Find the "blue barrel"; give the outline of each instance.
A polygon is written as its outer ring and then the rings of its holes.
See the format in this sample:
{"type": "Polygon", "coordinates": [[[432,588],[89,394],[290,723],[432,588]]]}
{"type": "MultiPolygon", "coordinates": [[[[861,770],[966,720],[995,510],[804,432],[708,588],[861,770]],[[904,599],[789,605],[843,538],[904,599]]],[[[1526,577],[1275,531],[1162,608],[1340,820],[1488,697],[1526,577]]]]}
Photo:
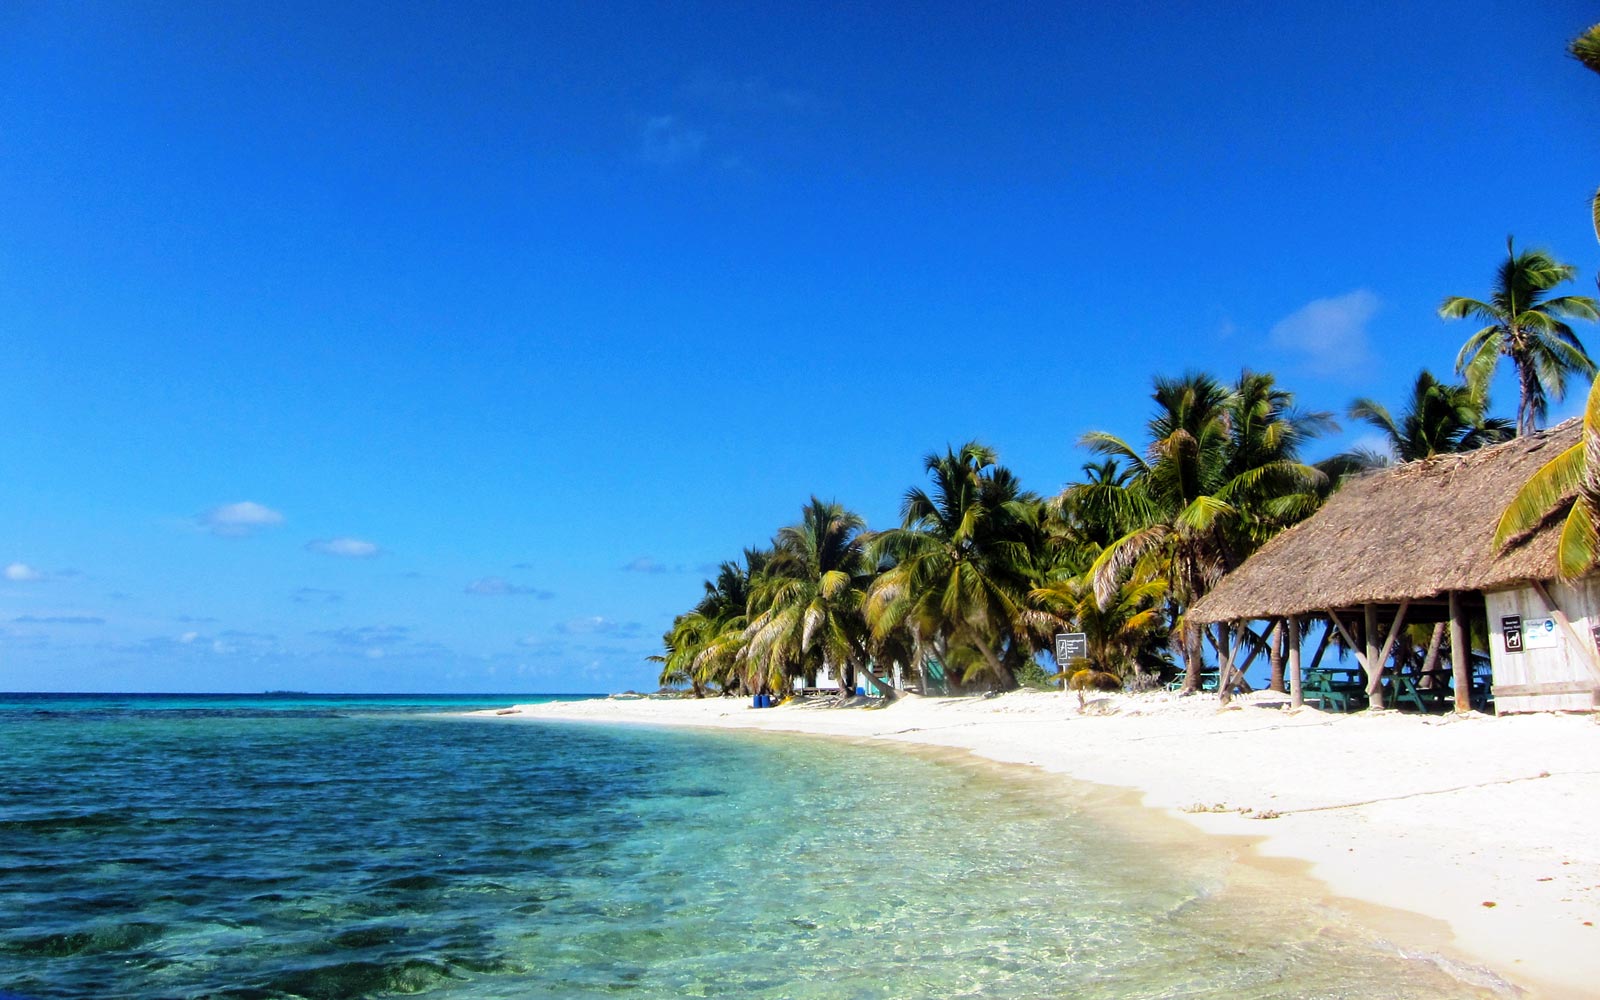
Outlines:
{"type": "Polygon", "coordinates": [[[752,697],[752,708],[758,708],[762,707],[762,695],[757,694],[752,697]]]}

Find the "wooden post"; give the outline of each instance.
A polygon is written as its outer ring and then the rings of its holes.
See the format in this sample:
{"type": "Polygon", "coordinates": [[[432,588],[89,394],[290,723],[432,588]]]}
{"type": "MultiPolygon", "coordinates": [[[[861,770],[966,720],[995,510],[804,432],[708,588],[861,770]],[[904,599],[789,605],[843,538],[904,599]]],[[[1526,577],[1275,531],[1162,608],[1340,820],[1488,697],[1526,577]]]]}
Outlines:
{"type": "Polygon", "coordinates": [[[1335,630],[1334,625],[1330,622],[1325,624],[1322,638],[1314,655],[1309,669],[1313,671],[1317,670],[1323,657],[1331,643],[1335,630]]]}
{"type": "Polygon", "coordinates": [[[1459,592],[1452,590],[1449,594],[1449,626],[1455,710],[1459,713],[1471,711],[1469,664],[1468,666],[1467,634],[1459,592]]]}
{"type": "MultiPolygon", "coordinates": [[[[1228,633],[1224,630],[1220,633],[1223,637],[1224,641],[1219,648],[1219,652],[1226,650],[1225,654],[1220,658],[1218,672],[1218,692],[1221,701],[1226,704],[1231,700],[1228,691],[1228,682],[1234,659],[1238,646],[1237,642],[1230,643],[1226,641],[1228,633]]],[[[1242,623],[1236,627],[1236,632],[1244,627],[1242,623]]]]}
{"type": "Polygon", "coordinates": [[[1436,669],[1447,622],[1442,621],[1435,624],[1430,637],[1430,643],[1423,662],[1421,686],[1430,689],[1436,687],[1435,678],[1427,675],[1436,669]]]}
{"type": "Polygon", "coordinates": [[[1330,609],[1328,613],[1330,618],[1352,653],[1357,659],[1363,669],[1367,669],[1366,655],[1362,651],[1360,646],[1345,625],[1336,610],[1330,609]]]}
{"type": "Polygon", "coordinates": [[[1409,599],[1403,599],[1398,606],[1380,653],[1378,654],[1376,671],[1370,680],[1370,684],[1377,692],[1372,698],[1379,703],[1377,707],[1381,708],[1382,693],[1381,682],[1386,663],[1388,662],[1404,627],[1405,616],[1409,606],[1409,599]]]}
{"type": "Polygon", "coordinates": [[[1366,653],[1364,665],[1368,674],[1368,694],[1371,707],[1380,710],[1384,708],[1380,676],[1382,668],[1377,641],[1378,627],[1377,608],[1371,602],[1364,604],[1363,613],[1364,636],[1366,653]]]}
{"type": "Polygon", "coordinates": [[[1292,707],[1297,708],[1303,706],[1300,620],[1298,616],[1289,616],[1285,622],[1287,633],[1289,681],[1292,707]]]}

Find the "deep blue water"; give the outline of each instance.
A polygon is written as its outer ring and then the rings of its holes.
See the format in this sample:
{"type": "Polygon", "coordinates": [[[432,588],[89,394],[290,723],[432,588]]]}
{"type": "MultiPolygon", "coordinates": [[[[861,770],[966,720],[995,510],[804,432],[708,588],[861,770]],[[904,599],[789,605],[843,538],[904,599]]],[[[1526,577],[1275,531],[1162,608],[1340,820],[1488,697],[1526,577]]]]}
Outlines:
{"type": "Polygon", "coordinates": [[[1222,878],[1214,858],[1174,856],[1169,847],[1102,824],[1070,794],[985,766],[833,741],[611,728],[434,715],[530,698],[0,696],[0,988],[34,997],[331,998],[418,995],[443,998],[650,997],[1452,997],[1476,994],[1428,961],[1407,960],[1334,912],[1283,896],[1282,887],[1222,878]]]}

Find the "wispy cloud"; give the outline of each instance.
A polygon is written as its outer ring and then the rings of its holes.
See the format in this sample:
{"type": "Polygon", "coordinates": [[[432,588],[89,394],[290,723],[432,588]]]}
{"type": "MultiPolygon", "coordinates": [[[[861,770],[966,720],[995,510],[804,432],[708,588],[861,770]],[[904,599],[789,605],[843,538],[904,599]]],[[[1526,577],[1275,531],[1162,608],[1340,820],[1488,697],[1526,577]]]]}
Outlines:
{"type": "Polygon", "coordinates": [[[348,627],[317,631],[310,634],[328,639],[339,648],[350,652],[358,651],[368,659],[382,659],[397,647],[404,647],[407,652],[413,652],[424,647],[437,650],[441,648],[430,644],[419,644],[411,638],[413,630],[409,626],[389,625],[348,627]]]}
{"type": "Polygon", "coordinates": [[[96,616],[64,615],[52,616],[38,616],[26,614],[11,619],[14,623],[23,624],[85,625],[103,625],[107,621],[103,618],[96,616]]]}
{"type": "Polygon", "coordinates": [[[46,574],[39,570],[25,563],[18,561],[7,565],[4,570],[4,576],[6,580],[14,582],[34,582],[46,579],[46,574]]]}
{"type": "Polygon", "coordinates": [[[328,639],[338,645],[347,646],[364,646],[378,644],[390,645],[408,640],[412,630],[409,626],[393,625],[374,625],[372,626],[346,626],[334,629],[316,631],[310,634],[328,639]]]}
{"type": "Polygon", "coordinates": [[[1269,334],[1271,342],[1276,347],[1297,354],[1313,372],[1326,375],[1350,375],[1361,370],[1371,362],[1367,325],[1380,308],[1381,302],[1376,294],[1366,289],[1358,289],[1340,296],[1314,300],[1275,324],[1269,334]]]}
{"type": "Polygon", "coordinates": [[[530,635],[517,640],[517,646],[526,651],[523,655],[542,658],[560,656],[566,652],[566,644],[562,641],[530,635]]]}
{"type": "Polygon", "coordinates": [[[318,539],[307,542],[305,546],[307,550],[333,556],[348,558],[370,558],[380,555],[383,550],[376,543],[351,537],[338,537],[329,539],[318,539]]]}
{"type": "Polygon", "coordinates": [[[652,574],[659,574],[673,572],[673,568],[661,563],[649,556],[639,556],[622,567],[623,571],[628,572],[652,574]]]}
{"type": "Polygon", "coordinates": [[[601,616],[594,616],[569,620],[558,625],[557,631],[565,635],[601,635],[625,637],[638,635],[643,627],[637,622],[621,622],[601,616]]]}
{"type": "Polygon", "coordinates": [[[307,604],[312,603],[340,603],[343,599],[343,592],[313,587],[299,587],[291,596],[291,600],[297,603],[307,604]]]}
{"type": "Polygon", "coordinates": [[[552,592],[535,587],[515,584],[502,577],[490,576],[474,580],[465,587],[464,592],[476,596],[533,596],[540,599],[549,599],[555,596],[552,592]]]}
{"type": "Polygon", "coordinates": [[[216,536],[233,538],[249,536],[263,529],[277,526],[283,523],[284,517],[280,512],[253,501],[240,501],[218,506],[196,516],[194,520],[198,526],[216,536]]]}
{"type": "Polygon", "coordinates": [[[705,147],[706,137],[704,132],[688,126],[675,115],[656,115],[647,119],[640,133],[639,156],[644,162],[664,167],[668,167],[694,161],[700,157],[705,147]]]}
{"type": "Polygon", "coordinates": [[[794,87],[777,85],[760,76],[728,77],[707,72],[694,76],[679,91],[686,100],[717,109],[734,112],[808,112],[817,110],[819,106],[818,98],[809,91],[794,87]]]}

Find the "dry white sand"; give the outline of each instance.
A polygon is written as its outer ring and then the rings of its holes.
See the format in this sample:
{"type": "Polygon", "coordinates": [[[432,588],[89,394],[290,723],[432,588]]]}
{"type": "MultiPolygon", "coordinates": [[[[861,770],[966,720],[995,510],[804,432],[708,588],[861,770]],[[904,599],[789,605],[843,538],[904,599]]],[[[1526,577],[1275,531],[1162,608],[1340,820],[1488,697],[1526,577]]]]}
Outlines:
{"type": "Polygon", "coordinates": [[[882,710],[803,703],[756,711],[746,699],[607,699],[517,707],[517,717],[797,732],[961,748],[991,760],[1029,765],[1085,781],[1137,790],[1149,806],[1171,811],[1208,833],[1248,836],[1262,856],[1301,859],[1337,895],[1443,920],[1459,953],[1544,997],[1600,997],[1600,716],[1426,717],[1389,712],[1338,716],[1308,708],[1290,712],[1280,696],[1256,694],[1224,710],[1215,696],[1116,695],[1081,710],[1076,695],[1021,692],[989,699],[906,698],[882,710]]]}

